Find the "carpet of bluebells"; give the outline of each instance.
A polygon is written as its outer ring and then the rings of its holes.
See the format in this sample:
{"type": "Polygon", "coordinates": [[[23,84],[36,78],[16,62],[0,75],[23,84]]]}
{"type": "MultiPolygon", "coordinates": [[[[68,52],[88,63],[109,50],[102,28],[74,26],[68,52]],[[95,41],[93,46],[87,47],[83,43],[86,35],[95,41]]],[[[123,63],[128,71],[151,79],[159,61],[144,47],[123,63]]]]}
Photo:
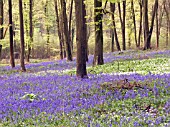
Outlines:
{"type": "Polygon", "coordinates": [[[132,51],[128,51],[121,53],[117,52],[104,54],[105,65],[98,67],[91,67],[92,65],[93,56],[89,56],[89,62],[87,63],[88,69],[88,79],[80,79],[75,76],[74,69],[76,66],[76,62],[75,58],[71,63],[64,60],[27,64],[26,67],[28,72],[24,73],[19,71],[19,66],[12,70],[9,66],[0,67],[0,126],[35,127],[57,127],[62,126],[67,127],[71,126],[78,127],[128,127],[141,127],[145,126],[154,127],[166,127],[170,126],[170,71],[168,67],[170,68],[170,50],[164,51],[140,52],[132,51]],[[156,59],[155,65],[150,62],[144,67],[149,68],[151,67],[156,68],[152,73],[152,69],[141,74],[128,65],[128,71],[123,71],[121,65],[117,64],[120,61],[152,61],[152,59],[156,59]],[[114,62],[117,69],[115,72],[114,68],[109,68],[114,62]],[[157,70],[157,67],[163,71],[166,67],[166,72],[157,70]],[[105,70],[106,65],[108,72],[105,70]]]}

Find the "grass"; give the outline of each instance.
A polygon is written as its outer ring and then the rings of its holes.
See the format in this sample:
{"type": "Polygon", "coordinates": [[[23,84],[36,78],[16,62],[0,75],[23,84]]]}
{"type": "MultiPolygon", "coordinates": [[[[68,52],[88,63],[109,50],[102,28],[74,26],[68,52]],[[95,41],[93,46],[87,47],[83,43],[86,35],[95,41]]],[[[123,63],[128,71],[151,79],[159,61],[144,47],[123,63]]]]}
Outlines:
{"type": "MultiPolygon", "coordinates": [[[[96,74],[105,73],[123,73],[121,74],[126,73],[136,73],[145,75],[149,73],[158,74],[162,73],[161,74],[170,72],[170,58],[162,57],[164,58],[160,57],[162,58],[155,58],[139,60],[138,59],[132,60],[120,60],[114,61],[111,63],[106,63],[106,64],[93,67],[88,67],[87,69],[88,73],[96,74]]],[[[66,74],[75,74],[75,69],[74,69],[66,72],[66,74]]]]}

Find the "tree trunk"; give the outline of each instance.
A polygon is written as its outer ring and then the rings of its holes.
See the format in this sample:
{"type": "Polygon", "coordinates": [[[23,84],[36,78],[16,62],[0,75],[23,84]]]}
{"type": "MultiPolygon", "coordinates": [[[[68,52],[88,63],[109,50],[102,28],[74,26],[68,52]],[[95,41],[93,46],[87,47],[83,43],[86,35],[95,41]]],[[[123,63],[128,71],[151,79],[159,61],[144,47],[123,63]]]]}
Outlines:
{"type": "Polygon", "coordinates": [[[29,41],[28,48],[27,61],[29,62],[30,61],[31,47],[31,46],[33,42],[33,23],[32,19],[33,13],[33,5],[32,1],[34,0],[29,0],[30,5],[29,8],[29,17],[30,21],[29,28],[30,28],[29,31],[29,37],[30,37],[29,41]]]}
{"type": "Polygon", "coordinates": [[[158,49],[159,47],[159,38],[162,25],[162,20],[164,13],[164,7],[162,10],[162,8],[164,5],[166,1],[167,0],[164,0],[162,4],[159,8],[160,13],[159,14],[157,10],[156,15],[156,45],[158,49]]]}
{"type": "Polygon", "coordinates": [[[69,33],[68,28],[68,24],[66,12],[66,4],[65,0],[61,0],[61,8],[63,20],[64,34],[65,43],[66,49],[66,56],[68,61],[72,61],[72,56],[70,42],[71,39],[69,33]]]}
{"type": "Polygon", "coordinates": [[[20,59],[21,69],[24,73],[26,70],[24,60],[25,49],[24,34],[24,26],[23,17],[23,13],[22,0],[19,0],[19,9],[20,23],[20,41],[21,39],[20,49],[21,53],[20,51],[20,59]]]}
{"type": "Polygon", "coordinates": [[[155,0],[154,10],[153,11],[152,15],[151,24],[148,37],[147,38],[147,49],[151,48],[151,39],[153,30],[155,17],[158,7],[158,0],[155,0]]]}
{"type": "Polygon", "coordinates": [[[121,15],[121,11],[120,2],[118,2],[118,6],[119,16],[121,24],[122,34],[122,42],[123,50],[126,50],[126,44],[125,35],[126,37],[125,30],[125,24],[126,10],[126,1],[127,0],[123,1],[123,18],[121,15]]]}
{"type": "Polygon", "coordinates": [[[115,37],[114,32],[114,31],[115,30],[111,29],[111,52],[114,52],[114,37],[115,39],[114,35],[115,37]]]}
{"type": "MultiPolygon", "coordinates": [[[[84,3],[83,4],[82,10],[83,20],[83,29],[84,27],[83,31],[85,31],[83,33],[84,37],[83,37],[85,45],[85,53],[86,57],[85,55],[86,61],[87,63],[88,61],[88,43],[87,34],[87,30],[86,17],[85,18],[86,14],[86,7],[84,3]]],[[[85,0],[82,1],[84,2],[85,0]]]]}
{"type": "Polygon", "coordinates": [[[3,4],[3,0],[0,0],[0,25],[1,27],[2,26],[1,28],[0,26],[0,39],[1,41],[3,39],[3,25],[4,16],[4,12],[3,8],[4,10],[3,6],[4,2],[3,4]]]}
{"type": "Polygon", "coordinates": [[[75,4],[76,20],[76,34],[77,50],[77,62],[76,73],[77,77],[84,78],[88,77],[87,76],[86,65],[86,44],[87,39],[85,38],[84,37],[84,33],[86,36],[87,32],[86,34],[86,27],[87,29],[85,22],[86,22],[85,15],[83,14],[87,14],[83,11],[86,11],[85,8],[84,0],[75,0],[75,4]]]}
{"type": "Polygon", "coordinates": [[[12,0],[8,0],[9,8],[9,25],[10,23],[9,30],[10,44],[10,63],[12,68],[16,67],[15,66],[14,55],[14,48],[13,43],[14,45],[13,40],[13,27],[12,23],[13,25],[12,18],[12,0]]]}
{"type": "Polygon", "coordinates": [[[15,60],[15,55],[17,44],[15,43],[17,43],[15,38],[16,36],[15,29],[16,31],[15,22],[13,22],[13,31],[14,43],[14,58],[15,60]]]}
{"type": "MultiPolygon", "coordinates": [[[[170,23],[169,10],[168,12],[169,8],[167,7],[168,5],[165,5],[164,3],[164,7],[166,14],[166,22],[167,20],[166,25],[166,48],[168,46],[169,38],[169,28],[170,30],[169,26],[170,28],[170,24],[169,21],[170,23]]],[[[169,7],[170,7],[170,3],[169,3],[169,7]]],[[[167,2],[167,4],[168,4],[168,3],[167,2]]]]}
{"type": "Polygon", "coordinates": [[[47,37],[46,44],[47,52],[46,57],[48,58],[50,54],[49,52],[51,51],[49,51],[50,49],[49,45],[50,41],[50,32],[49,25],[48,21],[49,23],[48,17],[49,19],[48,15],[49,17],[48,12],[48,0],[46,0],[45,7],[44,8],[45,18],[46,22],[45,20],[46,27],[46,31],[47,37]]]}
{"type": "MultiPolygon", "coordinates": [[[[70,8],[69,19],[69,36],[71,37],[71,27],[72,23],[71,25],[72,21],[72,16],[73,4],[73,0],[71,0],[70,8]]],[[[73,40],[71,38],[70,40],[71,51],[73,52],[73,40]]]]}
{"type": "Polygon", "coordinates": [[[93,65],[100,65],[104,64],[103,55],[103,31],[102,20],[102,16],[103,16],[101,11],[102,5],[102,1],[94,0],[94,14],[95,18],[94,16],[95,28],[95,50],[93,62],[93,65]]]}
{"type": "MultiPolygon", "coordinates": [[[[3,26],[3,18],[4,20],[3,12],[4,14],[3,7],[3,0],[0,0],[0,26],[3,26]]],[[[0,40],[4,39],[3,38],[3,27],[1,27],[0,30],[0,40]]],[[[1,59],[2,45],[0,43],[0,59],[1,59]]]]}
{"type": "Polygon", "coordinates": [[[166,25],[167,23],[166,28],[166,47],[168,47],[169,39],[169,24],[168,15],[167,17],[167,21],[166,25]]]}
{"type": "Polygon", "coordinates": [[[134,6],[134,2],[135,1],[131,0],[131,8],[133,20],[134,28],[135,41],[136,47],[138,47],[137,40],[137,36],[136,23],[136,19],[134,6]]]}
{"type": "Polygon", "coordinates": [[[156,11],[156,47],[158,50],[159,46],[159,22],[158,15],[158,11],[156,11]]]}
{"type": "Polygon", "coordinates": [[[140,18],[139,29],[138,38],[138,42],[137,47],[139,48],[141,43],[141,39],[142,29],[142,21],[143,13],[142,8],[143,4],[143,0],[141,0],[139,1],[140,11],[140,18]]]}
{"type": "Polygon", "coordinates": [[[147,42],[149,35],[149,29],[148,16],[148,0],[143,0],[143,15],[144,13],[143,18],[144,19],[143,22],[144,38],[144,50],[149,49],[150,49],[150,43],[148,43],[148,40],[147,42]]]}
{"type": "Polygon", "coordinates": [[[120,51],[121,51],[121,50],[118,38],[116,29],[115,16],[115,3],[110,3],[110,6],[112,14],[112,21],[114,29],[113,27],[113,29],[116,43],[117,50],[120,51]]]}
{"type": "Polygon", "coordinates": [[[60,43],[59,41],[60,45],[60,59],[63,59],[64,55],[63,57],[63,41],[64,41],[61,34],[60,23],[58,9],[58,5],[57,0],[54,0],[55,8],[56,15],[56,19],[58,34],[59,39],[60,43]]]}

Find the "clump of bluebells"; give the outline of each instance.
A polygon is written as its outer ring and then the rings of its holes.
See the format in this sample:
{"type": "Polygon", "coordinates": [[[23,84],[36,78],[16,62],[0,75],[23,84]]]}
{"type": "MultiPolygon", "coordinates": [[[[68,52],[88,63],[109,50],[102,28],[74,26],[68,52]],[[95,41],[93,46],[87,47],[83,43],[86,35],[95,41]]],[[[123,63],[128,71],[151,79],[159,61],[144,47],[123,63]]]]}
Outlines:
{"type": "MultiPolygon", "coordinates": [[[[136,127],[141,126],[170,126],[170,98],[169,100],[170,92],[170,73],[162,74],[154,74],[150,73],[147,75],[142,75],[134,73],[132,74],[89,74],[89,79],[79,79],[74,75],[70,76],[70,75],[55,73],[50,73],[49,70],[61,71],[65,69],[70,69],[76,66],[75,60],[68,63],[65,61],[49,62],[27,65],[27,69],[35,69],[34,73],[13,73],[10,75],[2,75],[0,82],[0,96],[1,94],[0,103],[0,125],[5,126],[70,126],[109,127],[122,126],[126,127],[127,125],[136,127]],[[132,89],[126,89],[120,88],[114,89],[107,89],[100,87],[104,83],[109,83],[115,87],[117,82],[121,81],[127,78],[130,83],[137,82],[143,87],[135,87],[132,89]],[[46,73],[41,74],[42,70],[46,73]]],[[[134,59],[136,56],[131,52],[129,57],[128,54],[118,55],[115,53],[105,54],[105,61],[110,62],[121,59],[134,59]]],[[[152,52],[152,53],[144,54],[153,57],[160,52],[152,52]]],[[[4,67],[0,69],[12,70],[8,67],[4,67]]],[[[92,60],[92,56],[89,59],[89,67],[92,60]]],[[[170,53],[167,50],[164,54],[170,53]]],[[[162,55],[164,52],[159,53],[162,55]]]]}

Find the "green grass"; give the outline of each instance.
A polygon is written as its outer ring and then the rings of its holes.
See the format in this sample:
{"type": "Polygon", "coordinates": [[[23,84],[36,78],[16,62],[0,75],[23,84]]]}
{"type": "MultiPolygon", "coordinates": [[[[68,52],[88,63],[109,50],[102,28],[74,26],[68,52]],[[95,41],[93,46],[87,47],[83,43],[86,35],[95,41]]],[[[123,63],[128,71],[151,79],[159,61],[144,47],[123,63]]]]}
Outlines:
{"type": "MultiPolygon", "coordinates": [[[[165,73],[170,72],[170,66],[169,61],[170,63],[170,58],[152,58],[152,59],[134,60],[121,60],[115,61],[112,63],[108,63],[106,64],[93,67],[88,67],[87,69],[88,73],[96,74],[105,73],[129,73],[136,72],[134,73],[145,74],[143,75],[150,73],[157,74],[161,73],[165,73]]],[[[71,70],[64,73],[72,74],[75,74],[75,69],[71,70]]]]}

